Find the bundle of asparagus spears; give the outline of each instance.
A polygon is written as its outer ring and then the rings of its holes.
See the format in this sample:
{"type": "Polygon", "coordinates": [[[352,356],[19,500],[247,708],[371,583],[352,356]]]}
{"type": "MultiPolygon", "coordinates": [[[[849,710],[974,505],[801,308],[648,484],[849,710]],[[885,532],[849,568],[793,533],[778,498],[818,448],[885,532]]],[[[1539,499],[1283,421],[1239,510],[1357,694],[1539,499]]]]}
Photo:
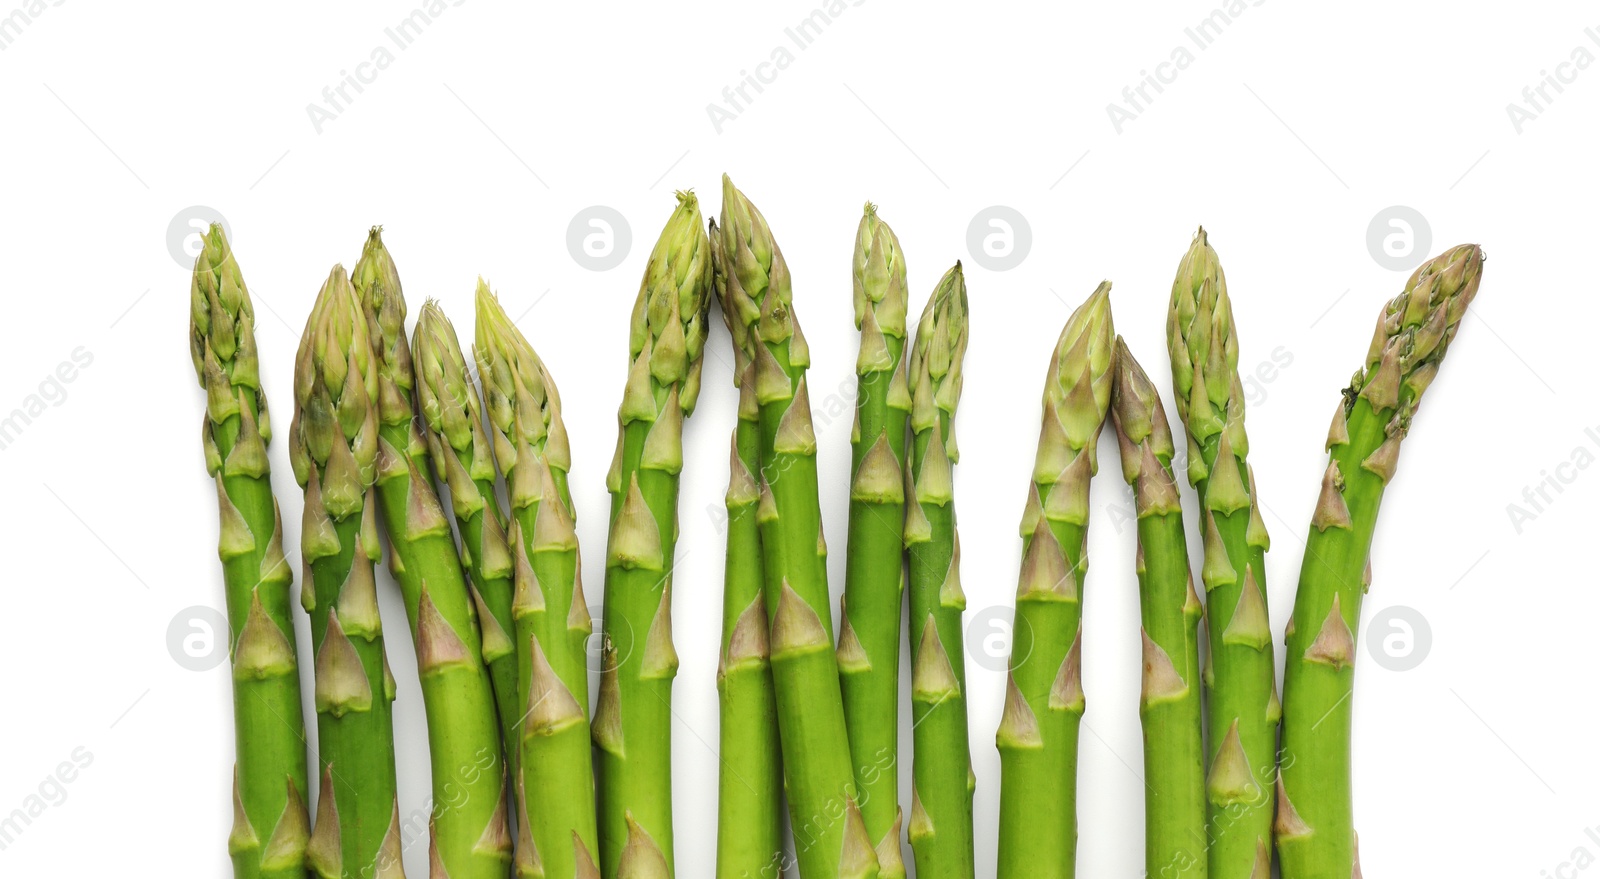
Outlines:
{"type": "MultiPolygon", "coordinates": [[[[647,263],[627,331],[629,362],[612,465],[597,700],[590,706],[592,623],[583,587],[562,402],[551,371],[480,278],[470,362],[440,305],[425,302],[409,338],[398,267],[374,227],[351,273],[336,265],[319,291],[296,356],[288,457],[303,492],[301,600],[311,631],[318,761],[308,768],[283,521],[269,481],[270,429],[250,296],[220,225],[206,234],[191,285],[191,355],[206,400],[202,450],[216,489],[235,696],[236,748],[230,852],[236,877],[402,877],[404,848],[391,705],[397,691],[384,646],[375,563],[384,557],[403,600],[427,717],[432,795],[426,825],[430,877],[659,879],[675,875],[670,698],[678,666],[672,627],[684,426],[699,397],[713,301],[731,336],[738,406],[730,453],[722,630],[717,675],[721,731],[716,877],[976,877],[960,544],[955,507],[956,419],[969,336],[967,283],[959,261],[939,279],[911,331],[905,250],[872,204],[865,206],[851,259],[858,383],[849,480],[846,576],[837,619],[832,611],[807,372],[811,362],[784,256],[763,214],[724,176],[720,221],[705,222],[695,195],[682,192],[647,263]],[[911,650],[910,802],[900,800],[901,645],[911,650]]],[[[1236,328],[1221,262],[1201,229],[1179,264],[1166,321],[1173,393],[1187,451],[1181,456],[1157,388],[1113,327],[1108,282],[1069,316],[1048,362],[1037,452],[1024,508],[1012,654],[996,736],[1001,762],[997,876],[1008,879],[1075,875],[1078,735],[1084,711],[1082,618],[1090,490],[1101,432],[1109,416],[1138,518],[1135,560],[1141,609],[1146,865],[1148,876],[1269,879],[1275,856],[1285,879],[1359,878],[1351,805],[1350,735],[1355,644],[1380,500],[1397,469],[1399,448],[1479,285],[1483,251],[1465,244],[1422,264],[1383,310],[1363,364],[1340,397],[1286,641],[1286,678],[1279,703],[1264,559],[1269,543],[1250,463],[1236,328]],[[1190,571],[1177,462],[1193,489],[1204,563],[1190,571]]]]}

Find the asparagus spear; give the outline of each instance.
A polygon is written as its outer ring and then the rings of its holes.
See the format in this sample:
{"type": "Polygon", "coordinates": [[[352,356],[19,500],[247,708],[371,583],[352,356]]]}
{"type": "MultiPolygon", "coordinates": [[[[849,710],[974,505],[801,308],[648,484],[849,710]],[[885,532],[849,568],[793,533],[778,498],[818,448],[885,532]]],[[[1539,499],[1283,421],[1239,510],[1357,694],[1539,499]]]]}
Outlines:
{"type": "Polygon", "coordinates": [[[459,879],[505,876],[513,851],[507,818],[506,778],[492,687],[483,656],[476,612],[462,569],[455,541],[431,482],[425,476],[429,453],[413,416],[413,364],[404,330],[405,304],[396,267],[374,226],[353,273],[353,282],[365,314],[377,375],[378,430],[376,491],[391,549],[390,566],[401,588],[414,640],[429,732],[433,804],[430,826],[431,857],[440,865],[433,871],[459,879]]]}
{"type": "Polygon", "coordinates": [[[283,555],[281,518],[272,492],[266,446],[271,436],[265,394],[260,381],[252,301],[221,226],[213,224],[206,235],[192,275],[190,335],[192,360],[208,403],[202,434],[207,471],[216,484],[220,521],[219,555],[223,564],[233,674],[236,747],[233,799],[234,821],[228,844],[236,879],[305,877],[304,856],[310,825],[305,805],[307,777],[300,681],[288,601],[293,577],[283,555]]]}
{"type": "Polygon", "coordinates": [[[1344,391],[1325,443],[1331,454],[1309,532],[1293,614],[1286,637],[1283,751],[1274,830],[1284,879],[1347,879],[1359,875],[1352,819],[1350,765],[1351,700],[1361,600],[1370,583],[1369,552],[1384,489],[1395,474],[1400,448],[1424,392],[1434,379],[1480,283],[1483,253],[1476,245],[1460,245],[1422,264],[1382,311],[1364,364],[1344,391]]]}
{"type": "Polygon", "coordinates": [[[1096,469],[1096,443],[1111,401],[1113,332],[1107,281],[1069,317],[1050,360],[1044,389],[1042,430],[1021,529],[1024,545],[1013,631],[1012,657],[1003,716],[996,738],[1001,760],[1001,785],[998,864],[998,879],[1069,879],[1075,874],[1077,745],[1084,703],[1080,674],[1081,589],[1088,564],[1084,554],[1090,479],[1096,469]]]}
{"type": "Polygon", "coordinates": [[[913,802],[909,831],[919,879],[974,877],[973,794],[975,784],[968,745],[962,613],[966,604],[960,577],[960,559],[951,470],[958,457],[953,422],[963,383],[962,369],[968,334],[967,295],[959,261],[939,282],[920,319],[910,360],[913,405],[910,416],[913,437],[906,491],[911,494],[903,533],[909,552],[914,731],[913,802]]]}
{"type": "Polygon", "coordinates": [[[900,849],[901,812],[898,803],[898,717],[900,630],[905,575],[902,531],[905,509],[903,482],[907,423],[911,402],[905,367],[907,293],[905,263],[898,239],[869,202],[858,227],[852,269],[855,320],[861,333],[855,425],[852,434],[852,471],[845,589],[838,649],[842,695],[861,810],[869,838],[875,841],[882,879],[903,879],[905,872],[900,849]]]}
{"type": "Polygon", "coordinates": [[[857,804],[835,652],[817,484],[816,447],[805,375],[810,353],[793,311],[788,269],[764,218],[724,175],[722,245],[729,267],[724,314],[745,326],[733,336],[750,340],[761,434],[761,497],[758,508],[765,572],[765,594],[771,629],[771,660],[792,828],[802,879],[874,879],[880,867],[857,804]]]}
{"type": "Polygon", "coordinates": [[[1167,332],[1176,404],[1188,438],[1188,475],[1199,496],[1205,554],[1202,578],[1207,597],[1210,668],[1206,675],[1208,724],[1211,731],[1207,783],[1210,874],[1220,879],[1268,877],[1271,865],[1270,843],[1280,714],[1265,588],[1264,556],[1269,544],[1246,457],[1245,400],[1237,371],[1238,343],[1224,274],[1202,228],[1180,263],[1172,290],[1167,332]]]}
{"type": "Polygon", "coordinates": [[[510,633],[514,630],[512,607],[514,586],[511,555],[506,536],[507,522],[495,492],[495,472],[491,449],[483,425],[478,392],[451,323],[437,303],[429,300],[422,308],[413,334],[412,353],[417,378],[417,404],[437,481],[445,487],[462,541],[462,558],[472,577],[468,585],[476,611],[484,660],[488,665],[499,717],[505,760],[513,778],[519,769],[518,727],[522,712],[518,698],[516,649],[510,633]]]}
{"type": "MultiPolygon", "coordinates": [[[[767,627],[768,620],[763,590],[762,557],[757,513],[760,491],[754,474],[760,471],[760,428],[751,355],[744,344],[734,344],[735,374],[740,392],[737,423],[733,433],[727,506],[727,538],[721,643],[717,676],[720,712],[720,758],[716,879],[737,879],[781,875],[783,866],[782,771],[767,627]]],[[[716,295],[723,304],[731,302],[725,295],[728,271],[721,249],[721,236],[713,219],[708,238],[716,295]]],[[[745,326],[730,321],[736,340],[745,326]]]]}
{"type": "MultiPolygon", "coordinates": [[[[521,801],[516,867],[518,877],[594,877],[597,828],[588,714],[588,672],[586,642],[593,629],[579,577],[578,547],[567,480],[571,458],[557,390],[549,372],[486,285],[479,284],[476,297],[475,351],[499,469],[506,479],[512,522],[510,540],[514,563],[515,588],[513,608],[519,675],[519,705],[523,707],[521,739],[521,801]]],[[[616,691],[601,688],[601,700],[616,698],[616,691]]]]}
{"type": "Polygon", "coordinates": [[[290,436],[290,457],[296,478],[306,491],[302,528],[302,557],[309,570],[303,578],[301,600],[310,616],[315,653],[315,702],[318,719],[321,783],[316,823],[305,862],[322,879],[369,875],[391,879],[402,875],[392,716],[395,688],[384,651],[373,566],[380,555],[373,484],[379,467],[378,372],[361,306],[342,266],[335,266],[316,299],[300,344],[295,367],[295,413],[290,436]]]}
{"type": "Polygon", "coordinates": [[[1157,390],[1118,336],[1111,416],[1117,435],[1124,477],[1134,489],[1139,545],[1136,567],[1140,584],[1143,657],[1141,697],[1146,795],[1146,876],[1205,878],[1208,874],[1204,758],[1198,633],[1202,608],[1189,567],[1181,504],[1170,466],[1175,446],[1157,390]]]}
{"type": "Polygon", "coordinates": [[[631,834],[630,818],[643,834],[636,834],[666,866],[665,876],[672,875],[674,864],[671,783],[671,686],[679,663],[672,643],[671,602],[684,419],[692,413],[700,386],[709,305],[712,300],[709,246],[695,195],[680,191],[677,205],[650,256],[633,312],[629,346],[631,363],[619,413],[618,445],[607,483],[612,499],[609,546],[607,550],[603,631],[618,660],[602,669],[602,689],[618,696],[598,706],[594,728],[598,757],[597,792],[603,873],[614,878],[631,834]]]}

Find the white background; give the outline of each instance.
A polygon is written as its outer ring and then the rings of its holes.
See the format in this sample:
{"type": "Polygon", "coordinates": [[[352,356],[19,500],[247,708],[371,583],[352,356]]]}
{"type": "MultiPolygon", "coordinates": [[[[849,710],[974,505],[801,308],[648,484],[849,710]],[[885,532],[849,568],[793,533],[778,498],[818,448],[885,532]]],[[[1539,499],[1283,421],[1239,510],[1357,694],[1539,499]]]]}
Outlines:
{"type": "MultiPolygon", "coordinates": [[[[1470,240],[1489,252],[1483,288],[1413,431],[1377,537],[1367,615],[1398,604],[1430,622],[1432,650],[1414,671],[1386,671],[1366,651],[1384,635],[1364,626],[1356,714],[1357,817],[1366,876],[1568,876],[1600,813],[1593,745],[1595,583],[1588,567],[1600,475],[1563,467],[1564,491],[1538,513],[1521,495],[1581,449],[1600,456],[1595,396],[1594,163],[1600,71],[1586,70],[1518,133],[1505,107],[1571,55],[1600,21],[1583,3],[1249,5],[1202,51],[1183,33],[1216,8],[1210,1],[1052,7],[870,1],[847,7],[802,51],[784,33],[816,9],[814,2],[655,4],[627,10],[585,4],[451,5],[403,52],[385,35],[415,4],[69,3],[47,6],[0,51],[0,236],[5,296],[0,414],[21,407],[80,345],[93,359],[0,454],[6,597],[0,611],[5,690],[0,815],[19,807],[81,745],[94,760],[0,855],[0,876],[88,875],[77,863],[197,877],[225,875],[232,717],[226,668],[189,672],[168,654],[168,623],[191,606],[222,607],[214,502],[197,441],[203,401],[186,350],[189,268],[169,253],[169,226],[200,204],[224,214],[258,309],[262,366],[280,435],[271,452],[296,571],[300,498],[285,457],[293,349],[313,297],[333,262],[353,263],[369,224],[383,223],[414,313],[435,296],[468,335],[474,277],[487,276],[553,370],[565,396],[590,602],[599,606],[608,467],[626,361],[625,324],[647,253],[680,188],[695,188],[714,215],[723,170],[764,210],[786,254],[810,344],[834,591],[842,589],[849,419],[823,417],[828,390],[854,388],[848,259],[862,201],[873,198],[907,250],[914,310],[953,261],[966,260],[972,315],[956,483],[970,615],[1011,603],[1020,545],[1016,531],[1037,435],[1039,382],[1062,321],[1102,278],[1113,278],[1116,326],[1165,390],[1164,314],[1173,272],[1197,224],[1205,224],[1228,272],[1246,370],[1282,351],[1292,360],[1251,391],[1250,448],[1274,540],[1269,591],[1276,632],[1285,624],[1320,473],[1328,415],[1366,348],[1375,316],[1406,276],[1375,261],[1366,230],[1381,209],[1406,204],[1427,218],[1434,252],[1470,240]],[[616,208],[631,225],[633,247],[618,269],[590,272],[568,254],[567,223],[591,204],[616,208]],[[1012,271],[985,271],[968,254],[967,225],[990,204],[1016,208],[1032,228],[1032,252],[1012,271]],[[1105,109],[1182,44],[1195,59],[1118,134],[1105,109]],[[382,44],[396,57],[319,134],[306,109],[382,44]],[[705,109],[782,44],[795,57],[719,134],[705,109]],[[1535,514],[1514,528],[1508,503],[1535,514]]],[[[1134,878],[1142,872],[1137,603],[1127,489],[1112,464],[1095,481],[1087,595],[1079,875],[1134,878]]],[[[722,558],[719,524],[733,406],[726,335],[717,328],[687,446],[676,614],[675,795],[680,876],[708,876],[713,865],[717,721],[714,685],[722,558]]],[[[993,875],[1002,674],[968,657],[980,875],[993,875]]],[[[403,813],[423,807],[428,787],[423,709],[403,626],[391,625],[403,813]]],[[[407,851],[410,875],[425,876],[425,844],[407,851]]],[[[384,614],[402,620],[397,592],[384,588],[384,614]]],[[[305,668],[311,640],[297,611],[305,668]]]]}

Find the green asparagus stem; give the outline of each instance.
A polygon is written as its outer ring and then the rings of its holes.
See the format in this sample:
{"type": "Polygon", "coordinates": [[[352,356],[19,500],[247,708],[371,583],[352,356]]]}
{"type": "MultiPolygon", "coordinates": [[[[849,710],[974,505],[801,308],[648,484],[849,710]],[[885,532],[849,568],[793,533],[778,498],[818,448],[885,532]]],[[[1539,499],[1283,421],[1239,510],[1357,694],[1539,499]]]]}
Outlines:
{"type": "Polygon", "coordinates": [[[1423,394],[1434,378],[1480,284],[1483,254],[1476,245],[1460,245],[1422,264],[1382,312],[1363,365],[1344,392],[1326,439],[1331,456],[1311,525],[1293,613],[1286,637],[1283,750],[1274,827],[1283,879],[1349,879],[1359,875],[1353,826],[1350,766],[1351,701],[1361,600],[1370,583],[1369,553],[1383,492],[1396,471],[1399,451],[1423,394]]]}
{"type": "Polygon", "coordinates": [[[369,875],[389,879],[401,876],[402,841],[398,810],[392,716],[395,686],[384,651],[373,567],[380,554],[374,485],[379,465],[378,371],[361,305],[342,266],[335,266],[316,299],[299,347],[295,371],[295,413],[290,435],[290,457],[296,478],[306,491],[302,528],[302,559],[309,569],[302,582],[302,604],[310,616],[315,653],[315,702],[318,719],[321,785],[315,825],[305,863],[322,879],[369,875]]]}
{"type": "MultiPolygon", "coordinates": [[[[721,645],[718,672],[720,752],[716,879],[737,879],[781,875],[783,864],[782,776],[776,700],[772,681],[757,506],[761,495],[754,474],[760,471],[760,430],[752,361],[745,346],[735,343],[735,375],[740,394],[737,423],[733,433],[727,506],[727,533],[721,645]]],[[[719,302],[726,304],[727,265],[722,257],[720,232],[712,219],[708,239],[712,260],[714,289],[719,302]]],[[[743,324],[731,324],[730,330],[744,329],[743,324]]]]}
{"type": "MultiPolygon", "coordinates": [[[[520,824],[515,866],[516,876],[589,879],[600,876],[593,857],[597,849],[595,790],[591,757],[586,643],[593,629],[579,576],[578,547],[568,483],[570,453],[557,390],[548,370],[485,284],[479,284],[476,297],[475,352],[499,470],[506,479],[512,522],[510,539],[514,568],[513,614],[519,674],[519,704],[524,708],[521,733],[520,824]]],[[[602,687],[600,700],[616,699],[616,690],[602,687]]],[[[615,662],[608,650],[606,664],[615,662]]]]}
{"type": "Polygon", "coordinates": [[[415,645],[429,731],[433,800],[430,830],[433,871],[453,879],[504,878],[513,852],[507,814],[506,779],[493,691],[482,650],[476,610],[465,579],[455,541],[427,472],[429,452],[413,417],[413,363],[404,331],[405,303],[397,270],[375,226],[369,236],[352,280],[364,311],[376,366],[378,391],[377,493],[391,549],[390,566],[401,588],[415,645]]]}
{"type": "Polygon", "coordinates": [[[619,438],[607,484],[612,501],[606,568],[603,631],[616,660],[602,668],[602,688],[618,697],[598,705],[594,723],[603,875],[616,878],[625,847],[634,836],[665,864],[664,878],[674,874],[671,780],[671,687],[679,663],[672,641],[671,602],[684,419],[692,413],[700,385],[711,291],[711,256],[695,195],[680,191],[677,205],[650,256],[633,312],[629,346],[631,365],[619,412],[619,438]],[[642,833],[633,834],[629,816],[642,833]]]}
{"type": "Polygon", "coordinates": [[[1081,594],[1087,562],[1084,552],[1089,509],[1089,484],[1097,467],[1096,443],[1105,420],[1111,396],[1114,333],[1109,303],[1110,283],[1104,283],[1068,319],[1051,358],[1044,388],[1042,430],[1021,528],[1024,545],[1013,631],[1012,659],[1003,716],[996,738],[1001,760],[998,879],[1069,879],[1075,875],[1077,747],[1084,702],[1080,671],[1081,594]]]}
{"type": "Polygon", "coordinates": [[[272,492],[266,446],[271,437],[265,394],[260,382],[252,301],[221,226],[213,224],[205,237],[192,277],[190,335],[192,360],[208,403],[202,434],[207,471],[216,484],[220,521],[219,555],[222,560],[233,673],[236,750],[233,797],[234,821],[228,844],[236,879],[286,879],[307,876],[303,860],[311,825],[306,809],[307,767],[294,630],[288,609],[292,574],[283,556],[281,517],[272,492]]]}
{"type": "Polygon", "coordinates": [[[492,452],[484,429],[478,393],[454,329],[438,304],[430,300],[422,307],[413,336],[412,351],[417,383],[417,404],[437,481],[445,487],[461,538],[462,559],[471,574],[469,585],[476,611],[484,660],[488,665],[499,717],[504,754],[509,771],[514,778],[520,766],[518,680],[512,609],[514,587],[511,555],[506,538],[507,522],[495,492],[495,472],[492,452]]]}
{"type": "Polygon", "coordinates": [[[1208,723],[1211,735],[1207,766],[1209,873],[1218,879],[1264,879],[1270,875],[1273,798],[1277,769],[1277,737],[1280,709],[1266,596],[1264,559],[1269,543],[1248,464],[1244,393],[1237,373],[1238,343],[1225,276],[1202,228],[1180,263],[1172,290],[1167,333],[1176,404],[1188,438],[1188,478],[1199,495],[1205,555],[1202,577],[1207,596],[1210,667],[1206,674],[1208,723]]]}
{"type": "Polygon", "coordinates": [[[736,340],[745,340],[753,363],[761,436],[761,497],[758,508],[765,572],[765,596],[771,626],[770,641],[786,787],[797,856],[802,879],[873,879],[879,875],[878,859],[858,808],[835,653],[817,484],[816,443],[805,376],[810,353],[793,310],[788,270],[765,219],[725,175],[723,179],[722,249],[729,267],[724,304],[736,340]]]}
{"type": "Polygon", "coordinates": [[[855,320],[861,334],[855,424],[852,433],[851,491],[845,587],[838,652],[844,707],[863,820],[877,851],[882,879],[902,879],[906,875],[900,849],[901,811],[898,804],[898,746],[900,627],[904,593],[904,548],[901,534],[905,514],[904,475],[907,424],[911,402],[905,367],[907,295],[905,263],[898,239],[869,202],[858,227],[852,269],[855,320]]]}
{"type": "Polygon", "coordinates": [[[953,421],[963,382],[962,368],[968,335],[967,294],[959,261],[939,282],[919,321],[909,369],[913,403],[910,418],[913,437],[906,491],[911,494],[903,534],[909,553],[914,733],[913,802],[909,833],[919,879],[970,879],[974,876],[973,795],[975,784],[968,744],[962,615],[966,602],[960,579],[960,555],[951,470],[958,457],[953,421]]]}
{"type": "Polygon", "coordinates": [[[1180,501],[1171,466],[1175,446],[1157,390],[1118,336],[1112,411],[1124,477],[1134,489],[1138,531],[1137,570],[1140,586],[1143,655],[1141,696],[1146,796],[1146,876],[1205,878],[1208,874],[1206,847],[1206,805],[1198,624],[1203,613],[1190,570],[1180,501]]]}

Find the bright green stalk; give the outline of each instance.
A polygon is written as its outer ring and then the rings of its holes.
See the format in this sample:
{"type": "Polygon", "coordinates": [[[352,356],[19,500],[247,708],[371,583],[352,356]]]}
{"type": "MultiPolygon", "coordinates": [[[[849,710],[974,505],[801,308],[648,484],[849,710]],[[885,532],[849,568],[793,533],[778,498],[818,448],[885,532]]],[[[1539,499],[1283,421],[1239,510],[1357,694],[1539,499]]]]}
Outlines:
{"type": "MultiPolygon", "coordinates": [[[[772,680],[757,507],[761,493],[754,474],[760,471],[760,429],[752,363],[745,345],[734,344],[735,374],[741,395],[730,458],[730,480],[726,496],[727,532],[722,629],[718,672],[720,751],[716,879],[740,879],[780,875],[783,864],[782,778],[776,697],[772,680]]],[[[713,284],[719,300],[726,304],[727,268],[721,254],[721,236],[713,219],[708,238],[713,267],[713,284]]],[[[736,322],[729,329],[746,329],[736,322]]]]}
{"type": "Polygon", "coordinates": [[[352,279],[365,312],[378,375],[377,494],[391,548],[391,568],[401,588],[415,645],[428,725],[432,777],[431,856],[440,864],[434,871],[458,879],[505,879],[513,849],[507,821],[506,777],[493,691],[483,655],[475,605],[468,589],[454,537],[427,472],[428,447],[417,429],[413,406],[413,364],[404,330],[405,304],[397,271],[375,227],[370,234],[352,279]]]}
{"type": "Polygon", "coordinates": [[[395,688],[384,651],[373,566],[380,554],[373,485],[378,467],[378,371],[361,306],[342,266],[335,266],[316,299],[299,347],[295,371],[295,414],[290,433],[290,457],[297,481],[306,489],[302,529],[302,559],[309,569],[302,582],[302,604],[310,616],[315,653],[315,702],[318,719],[321,785],[316,821],[305,862],[322,879],[369,875],[391,879],[401,875],[402,838],[398,811],[392,713],[395,688]]]}
{"type": "Polygon", "coordinates": [[[1270,544],[1256,499],[1253,476],[1246,461],[1245,398],[1237,372],[1238,344],[1225,276],[1202,228],[1181,261],[1172,290],[1167,329],[1175,401],[1188,438],[1188,478],[1199,496],[1205,555],[1202,578],[1207,597],[1210,666],[1206,674],[1208,724],[1211,734],[1207,766],[1209,873],[1217,879],[1248,879],[1270,875],[1273,795],[1277,770],[1277,737],[1280,714],[1265,585],[1264,555],[1270,544]]]}
{"type": "MultiPolygon", "coordinates": [[[[725,572],[722,646],[719,654],[720,754],[717,878],[730,879],[765,875],[783,864],[782,767],[768,640],[758,526],[756,518],[759,489],[752,474],[759,469],[759,429],[756,420],[741,417],[735,431],[728,495],[728,545],[725,572]]],[[[755,413],[753,382],[744,382],[747,388],[751,414],[755,413]]]]}
{"type": "MultiPolygon", "coordinates": [[[[520,800],[516,876],[561,879],[598,877],[595,795],[588,714],[588,669],[586,644],[593,628],[579,577],[578,546],[567,479],[571,459],[558,392],[548,370],[485,284],[479,284],[476,297],[475,353],[499,469],[506,479],[512,522],[510,540],[513,556],[515,589],[512,609],[519,671],[519,703],[522,707],[520,800]]],[[[616,691],[601,687],[600,700],[616,699],[616,691]]]]}
{"type": "Polygon", "coordinates": [[[1096,445],[1111,397],[1114,334],[1109,303],[1110,283],[1104,283],[1069,317],[1050,360],[1044,390],[1041,434],[1021,528],[1024,548],[1017,595],[1011,661],[1004,712],[996,737],[1002,763],[997,879],[1070,879],[1075,873],[1077,756],[1079,728],[1084,709],[1080,661],[1081,592],[1087,565],[1084,550],[1088,520],[1090,479],[1096,470],[1096,445]]]}
{"type": "Polygon", "coordinates": [[[723,182],[722,249],[729,267],[723,312],[745,328],[733,333],[749,345],[760,412],[762,495],[758,507],[765,572],[765,593],[771,628],[771,663],[776,692],[784,772],[798,863],[802,879],[875,879],[880,865],[858,808],[834,646],[816,468],[816,443],[805,376],[810,354],[794,314],[787,267],[764,218],[724,175],[723,182]]]}
{"type": "Polygon", "coordinates": [[[664,878],[674,874],[671,780],[671,687],[679,662],[672,643],[671,604],[684,419],[691,414],[699,392],[711,291],[711,256],[695,195],[680,191],[677,205],[648,260],[633,312],[629,346],[631,365],[619,412],[619,440],[607,483],[612,500],[606,567],[603,630],[613,658],[603,667],[601,688],[618,696],[597,706],[594,728],[598,757],[597,792],[603,875],[616,878],[631,833],[638,839],[635,855],[665,864],[664,878]]]}
{"type": "Polygon", "coordinates": [[[506,537],[506,519],[495,493],[495,472],[492,452],[484,429],[477,390],[451,323],[437,303],[429,301],[421,308],[412,343],[417,385],[417,404],[436,479],[446,487],[461,538],[463,560],[472,576],[468,585],[475,606],[484,660],[488,665],[496,702],[506,763],[514,778],[520,765],[518,727],[522,712],[518,698],[516,649],[510,634],[514,629],[512,606],[514,589],[512,559],[506,537]]]}
{"type": "Polygon", "coordinates": [[[1171,468],[1174,445],[1164,408],[1154,385],[1118,336],[1114,376],[1112,419],[1117,435],[1123,474],[1134,490],[1138,532],[1137,572],[1140,586],[1143,655],[1140,709],[1144,738],[1146,849],[1145,876],[1203,879],[1208,875],[1205,783],[1199,631],[1202,606],[1190,571],[1181,504],[1171,468]]]}
{"type": "Polygon", "coordinates": [[[1369,552],[1384,489],[1395,473],[1400,449],[1422,395],[1433,380],[1480,284],[1483,253],[1476,245],[1460,245],[1422,264],[1383,310],[1363,366],[1344,391],[1329,432],[1330,459],[1312,521],[1293,614],[1287,633],[1283,741],[1275,831],[1283,879],[1348,879],[1359,874],[1353,825],[1350,767],[1351,701],[1361,600],[1370,583],[1369,552]]]}
{"type": "Polygon", "coordinates": [[[869,203],[858,227],[852,269],[855,320],[862,337],[857,361],[858,391],[852,441],[851,491],[845,588],[838,653],[844,707],[863,820],[877,851],[882,879],[902,879],[906,875],[900,848],[901,811],[898,804],[898,746],[900,627],[904,595],[905,560],[902,533],[905,514],[904,469],[907,423],[911,402],[905,367],[907,295],[905,263],[898,239],[869,203]]]}
{"type": "Polygon", "coordinates": [[[292,574],[284,558],[282,524],[271,486],[266,448],[271,435],[265,395],[260,382],[252,302],[221,225],[212,225],[197,258],[192,278],[190,335],[192,360],[208,403],[202,434],[207,470],[216,484],[220,521],[219,555],[222,561],[230,632],[236,741],[233,799],[234,821],[228,844],[236,879],[286,879],[307,876],[303,858],[311,826],[305,803],[307,779],[306,756],[294,631],[289,609],[292,574]]]}
{"type": "Polygon", "coordinates": [[[914,495],[907,507],[904,536],[909,555],[913,680],[914,794],[909,833],[919,879],[970,879],[974,876],[973,795],[975,784],[968,743],[962,615],[966,602],[960,579],[960,553],[953,494],[952,467],[958,458],[953,422],[963,383],[962,367],[968,339],[967,294],[959,261],[939,282],[920,319],[908,367],[913,401],[910,419],[913,437],[907,483],[914,495]]]}

